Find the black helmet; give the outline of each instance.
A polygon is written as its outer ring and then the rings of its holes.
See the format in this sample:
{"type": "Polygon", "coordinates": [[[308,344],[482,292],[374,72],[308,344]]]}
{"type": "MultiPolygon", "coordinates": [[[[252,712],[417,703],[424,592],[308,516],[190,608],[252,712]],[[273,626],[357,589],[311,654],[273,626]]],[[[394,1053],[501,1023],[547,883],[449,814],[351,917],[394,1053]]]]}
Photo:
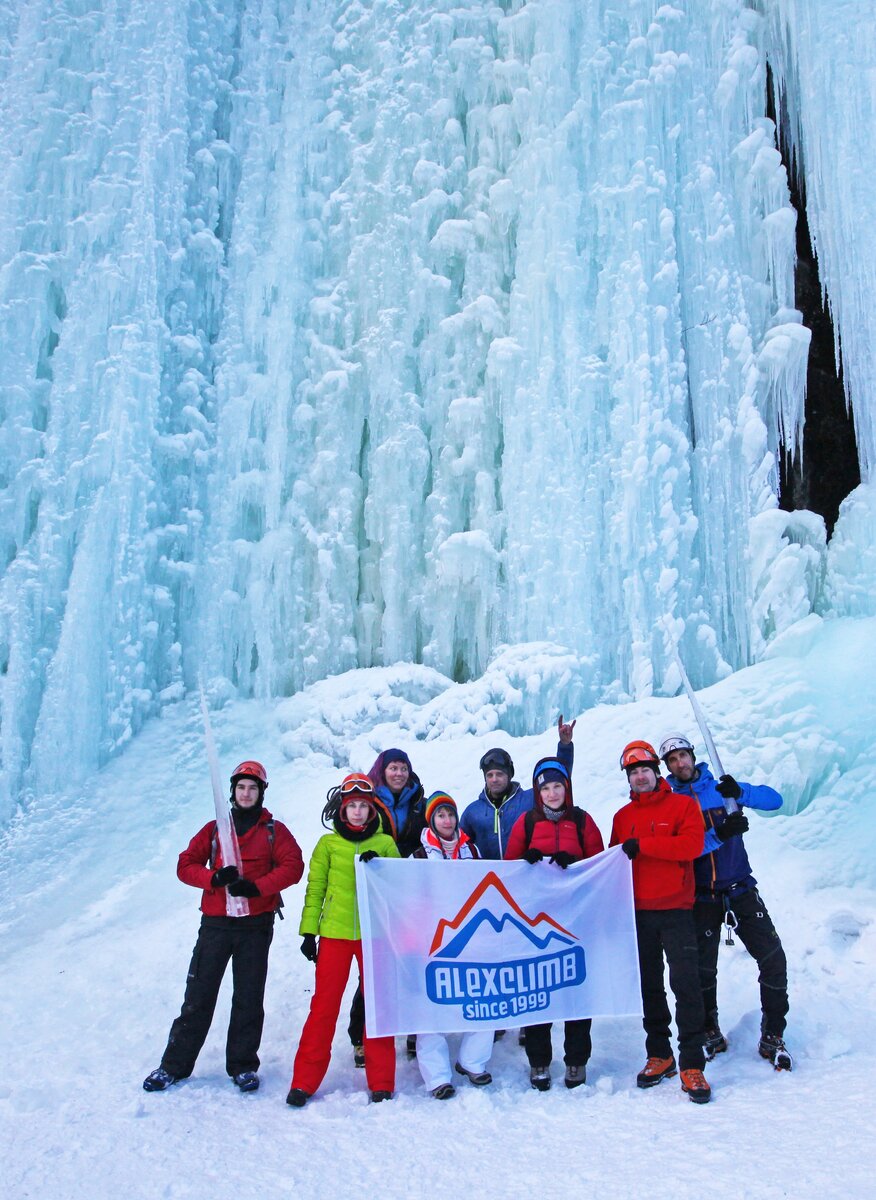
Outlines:
{"type": "Polygon", "coordinates": [[[507,773],[510,779],[514,774],[514,765],[510,755],[502,748],[492,748],[483,755],[480,761],[480,770],[484,773],[491,769],[496,769],[507,773]]]}

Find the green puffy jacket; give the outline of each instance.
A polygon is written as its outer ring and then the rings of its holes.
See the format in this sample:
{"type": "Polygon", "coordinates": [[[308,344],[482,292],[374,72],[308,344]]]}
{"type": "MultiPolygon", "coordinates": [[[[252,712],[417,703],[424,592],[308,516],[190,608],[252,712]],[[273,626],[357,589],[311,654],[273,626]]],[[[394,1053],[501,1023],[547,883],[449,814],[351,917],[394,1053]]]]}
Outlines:
{"type": "Polygon", "coordinates": [[[400,858],[396,844],[391,837],[382,833],[376,833],[360,841],[350,841],[334,831],[322,836],[315,847],[310,861],[304,905],[299,930],[299,934],[317,934],[331,938],[353,940],[361,938],[355,884],[355,857],[368,850],[374,850],[381,857],[400,858]]]}

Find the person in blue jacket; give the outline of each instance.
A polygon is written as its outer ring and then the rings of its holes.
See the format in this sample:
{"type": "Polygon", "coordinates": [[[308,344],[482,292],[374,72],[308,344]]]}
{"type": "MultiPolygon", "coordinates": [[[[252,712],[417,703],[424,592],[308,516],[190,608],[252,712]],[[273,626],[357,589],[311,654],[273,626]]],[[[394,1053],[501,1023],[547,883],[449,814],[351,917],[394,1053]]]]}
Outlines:
{"type": "MultiPolygon", "coordinates": [[[[501,860],[512,828],[519,817],[534,807],[533,789],[525,789],[513,778],[514,764],[506,750],[494,748],[487,751],[480,760],[480,768],[484,775],[485,785],[478,798],[467,806],[460,819],[459,827],[474,843],[482,859],[501,860]]],[[[557,758],[571,775],[574,757],[573,734],[575,722],[565,723],[561,713],[558,722],[558,735],[557,758]]]]}
{"type": "Polygon", "coordinates": [[[700,978],[706,1015],[705,1048],[708,1059],[727,1049],[727,1041],[719,1027],[717,999],[717,964],[722,924],[734,925],[740,940],[758,964],[762,1014],[759,1053],[778,1069],[791,1070],[792,1061],[783,1040],[788,1009],[787,965],[782,943],[757,888],[742,836],[750,827],[742,807],[772,810],[780,809],[783,797],[770,786],[740,783],[727,773],[716,781],[706,762],[696,762],[693,744],[683,734],[673,733],[664,738],[658,751],[669,772],[668,782],[674,791],[694,796],[702,809],[705,826],[704,852],[695,861],[695,900],[693,912],[697,933],[700,978]],[[735,800],[739,810],[728,814],[725,800],[735,800]]]}
{"type": "Polygon", "coordinates": [[[421,834],[426,825],[425,816],[425,796],[423,787],[413,768],[409,757],[405,751],[391,747],[379,754],[368,773],[383,810],[391,818],[392,826],[384,825],[384,829],[396,842],[402,858],[410,857],[420,846],[421,834]]]}

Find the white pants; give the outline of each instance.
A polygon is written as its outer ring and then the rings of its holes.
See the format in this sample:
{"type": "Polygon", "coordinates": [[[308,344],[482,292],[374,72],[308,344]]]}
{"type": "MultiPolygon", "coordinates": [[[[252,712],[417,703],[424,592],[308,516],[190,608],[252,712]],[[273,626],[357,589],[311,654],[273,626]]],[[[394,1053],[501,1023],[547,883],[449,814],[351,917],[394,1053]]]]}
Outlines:
{"type": "MultiPolygon", "coordinates": [[[[447,1036],[439,1033],[421,1034],[417,1035],[417,1058],[422,1077],[427,1089],[431,1091],[441,1085],[452,1082],[451,1064],[447,1036]]],[[[458,1055],[456,1061],[468,1071],[477,1074],[484,1072],[491,1056],[493,1045],[493,1031],[468,1031],[462,1035],[458,1055]]]]}

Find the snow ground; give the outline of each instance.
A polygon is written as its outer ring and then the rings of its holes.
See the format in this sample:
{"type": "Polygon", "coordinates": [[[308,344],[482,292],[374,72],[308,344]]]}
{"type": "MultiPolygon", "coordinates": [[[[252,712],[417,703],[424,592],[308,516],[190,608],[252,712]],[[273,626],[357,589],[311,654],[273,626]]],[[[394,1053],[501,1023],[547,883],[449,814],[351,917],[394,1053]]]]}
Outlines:
{"type": "MultiPolygon", "coordinates": [[[[496,1046],[491,1089],[464,1088],[440,1108],[424,1092],[416,1066],[400,1057],[396,1100],[369,1107],[362,1072],[354,1071],[341,1026],[326,1084],[306,1109],[294,1112],[284,1104],[297,1037],[309,1002],[313,968],[298,954],[297,924],[304,884],[287,892],[286,922],[277,924],[269,977],[260,1092],[242,1097],[224,1076],[223,1049],[229,992],[223,989],[213,1029],[191,1080],[157,1096],[141,1092],[142,1077],[158,1063],[170,1021],[177,1013],[197,924],[197,895],[175,880],[175,856],[212,810],[197,706],[185,701],[151,724],[128,750],[74,794],[39,798],[11,826],[0,845],[0,906],[2,931],[0,1017],[6,1048],[0,1093],[5,1193],[14,1200],[106,1196],[182,1198],[257,1194],[261,1197],[425,1196],[475,1187],[481,1196],[722,1197],[769,1199],[873,1195],[869,1109],[876,960],[875,830],[869,790],[876,736],[876,621],[807,619],[782,637],[768,659],[701,694],[729,771],[782,789],[787,805],[778,816],[753,815],[748,851],[790,960],[792,1003],[788,1042],[797,1059],[793,1074],[776,1074],[755,1054],[758,1015],[755,965],[740,947],[721,950],[721,1013],[731,1050],[707,1069],[715,1101],[695,1108],[673,1080],[648,1093],[636,1090],[633,1077],[645,1058],[638,1020],[596,1021],[588,1086],[566,1093],[555,1058],[555,1090],[544,1096],[528,1089],[523,1052],[510,1037],[496,1046]]],[[[354,768],[368,767],[374,744],[406,746],[428,790],[443,786],[463,803],[477,794],[479,754],[491,743],[509,746],[522,780],[540,752],[553,750],[553,733],[514,739],[488,728],[469,734],[447,720],[433,740],[412,738],[413,700],[388,724],[362,696],[385,692],[388,669],[325,680],[310,699],[309,718],[334,722],[335,744],[354,768]],[[345,726],[345,704],[355,690],[361,703],[345,726]]],[[[270,772],[269,807],[293,829],[307,855],[318,837],[323,794],[341,773],[326,753],[297,746],[291,762],[278,749],[289,728],[289,708],[252,702],[231,704],[213,713],[223,775],[243,754],[263,758],[270,772]]],[[[627,739],[694,727],[684,698],[594,709],[577,720],[575,791],[605,832],[625,796],[616,756],[627,739]]]]}

